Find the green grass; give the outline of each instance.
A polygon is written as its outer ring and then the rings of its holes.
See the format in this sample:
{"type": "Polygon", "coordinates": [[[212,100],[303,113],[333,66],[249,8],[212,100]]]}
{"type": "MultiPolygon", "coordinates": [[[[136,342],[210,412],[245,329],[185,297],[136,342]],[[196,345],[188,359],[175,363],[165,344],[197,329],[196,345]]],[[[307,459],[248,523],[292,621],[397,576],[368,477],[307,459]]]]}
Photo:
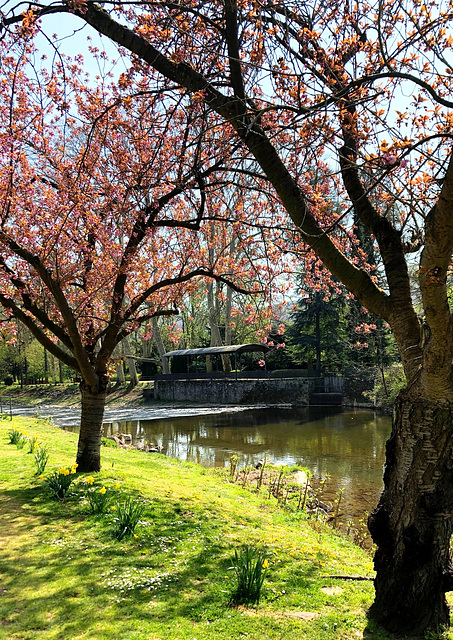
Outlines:
{"type": "MultiPolygon", "coordinates": [[[[371,557],[321,524],[307,521],[304,515],[292,516],[279,509],[274,499],[249,493],[211,471],[156,455],[103,447],[103,472],[94,475],[94,485],[80,473],[63,503],[52,498],[44,479],[36,478],[32,456],[8,443],[7,432],[12,423],[0,422],[0,640],[119,640],[266,640],[319,640],[364,638],[384,640],[388,637],[369,627],[365,613],[374,598],[371,581],[335,580],[328,575],[372,575],[371,557]],[[230,607],[229,602],[234,583],[232,565],[235,550],[254,545],[270,558],[260,605],[252,607],[230,607]],[[108,509],[106,515],[92,514],[84,496],[87,489],[106,486],[111,505],[130,496],[145,502],[145,510],[133,536],[118,541],[113,537],[115,512],[108,509]]],[[[48,448],[50,457],[45,476],[74,462],[77,435],[61,431],[39,419],[13,419],[14,426],[38,437],[48,448]]]]}

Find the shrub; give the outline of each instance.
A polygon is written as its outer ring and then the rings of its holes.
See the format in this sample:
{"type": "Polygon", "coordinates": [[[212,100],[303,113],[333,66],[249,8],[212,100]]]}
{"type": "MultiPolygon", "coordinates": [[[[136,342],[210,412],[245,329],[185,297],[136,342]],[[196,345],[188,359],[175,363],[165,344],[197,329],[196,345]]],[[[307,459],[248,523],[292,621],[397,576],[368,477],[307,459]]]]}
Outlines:
{"type": "Polygon", "coordinates": [[[263,552],[253,547],[247,546],[239,553],[235,550],[234,563],[231,569],[234,569],[236,581],[235,587],[231,595],[231,602],[235,604],[258,604],[261,596],[261,592],[268,566],[268,560],[263,552]]]}
{"type": "Polygon", "coordinates": [[[101,440],[101,445],[107,447],[114,448],[118,448],[118,444],[113,440],[109,440],[108,438],[102,437],[101,440]]]}
{"type": "Polygon", "coordinates": [[[374,401],[376,405],[384,409],[390,410],[400,390],[406,386],[406,380],[402,363],[395,363],[384,369],[384,371],[377,376],[374,391],[365,393],[369,399],[374,401]]]}

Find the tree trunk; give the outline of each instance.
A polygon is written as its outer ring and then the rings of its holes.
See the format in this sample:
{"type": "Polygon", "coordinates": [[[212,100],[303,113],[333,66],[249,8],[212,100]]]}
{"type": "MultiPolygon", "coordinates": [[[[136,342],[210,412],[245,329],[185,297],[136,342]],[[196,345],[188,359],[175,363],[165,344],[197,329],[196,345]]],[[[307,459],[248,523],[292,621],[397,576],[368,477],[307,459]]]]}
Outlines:
{"type": "Polygon", "coordinates": [[[227,285],[226,291],[225,314],[225,345],[227,346],[232,344],[232,330],[231,323],[232,307],[232,303],[233,289],[227,285]]]}
{"type": "MultiPolygon", "coordinates": [[[[219,312],[214,301],[214,291],[212,282],[207,282],[207,289],[208,293],[207,298],[211,336],[210,346],[223,346],[222,340],[219,327],[219,312]]],[[[229,356],[226,354],[221,354],[222,366],[224,372],[231,372],[231,362],[229,356]]]]}
{"type": "Polygon", "coordinates": [[[385,487],[378,506],[369,519],[369,528],[373,539],[378,547],[374,561],[377,574],[375,581],[376,598],[369,612],[370,617],[387,630],[398,635],[422,635],[428,629],[437,630],[440,626],[449,624],[449,612],[444,593],[453,589],[453,567],[450,554],[450,539],[452,532],[453,490],[453,403],[434,401],[424,398],[411,398],[403,392],[395,403],[392,433],[387,445],[384,479],[385,487]]]}
{"type": "Polygon", "coordinates": [[[115,365],[115,369],[118,383],[123,384],[125,383],[125,378],[123,362],[121,360],[119,363],[115,365]]]}
{"type": "Polygon", "coordinates": [[[130,376],[130,387],[133,388],[138,385],[139,381],[137,371],[135,360],[131,357],[132,351],[130,345],[129,339],[126,335],[122,342],[125,356],[130,376]]]}
{"type": "Polygon", "coordinates": [[[163,355],[166,351],[162,338],[159,324],[158,323],[157,317],[152,317],[151,319],[153,330],[153,335],[160,358],[161,361],[162,371],[163,374],[169,374],[170,370],[168,358],[164,358],[163,355]]]}
{"type": "Polygon", "coordinates": [[[316,351],[316,370],[319,371],[321,370],[321,341],[320,318],[320,311],[319,306],[315,312],[315,333],[316,337],[315,341],[316,351]]]}
{"type": "Polygon", "coordinates": [[[78,445],[77,457],[76,461],[78,465],[77,472],[95,472],[100,471],[101,466],[100,461],[101,433],[106,397],[106,389],[94,394],[82,381],[81,386],[82,406],[80,431],[78,445]]]}

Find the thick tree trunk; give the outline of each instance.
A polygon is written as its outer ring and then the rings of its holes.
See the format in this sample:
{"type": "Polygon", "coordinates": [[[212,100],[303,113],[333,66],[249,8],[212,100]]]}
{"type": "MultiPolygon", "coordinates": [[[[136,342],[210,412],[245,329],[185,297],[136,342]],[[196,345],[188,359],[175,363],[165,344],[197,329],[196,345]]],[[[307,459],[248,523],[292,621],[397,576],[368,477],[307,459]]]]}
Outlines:
{"type": "Polygon", "coordinates": [[[106,389],[94,394],[82,381],[81,387],[82,405],[80,431],[78,445],[77,457],[76,461],[78,465],[77,472],[95,472],[100,471],[101,466],[100,461],[101,433],[106,397],[106,389]]]}
{"type": "Polygon", "coordinates": [[[437,630],[440,625],[449,625],[449,612],[444,593],[453,589],[453,568],[450,553],[450,538],[452,533],[453,497],[453,404],[421,398],[412,399],[403,393],[398,398],[395,407],[392,433],[387,445],[384,479],[385,487],[378,506],[369,519],[370,532],[378,548],[375,557],[375,567],[377,574],[375,581],[376,599],[370,610],[370,617],[390,632],[400,635],[408,634],[412,636],[422,635],[428,629],[437,630]]]}

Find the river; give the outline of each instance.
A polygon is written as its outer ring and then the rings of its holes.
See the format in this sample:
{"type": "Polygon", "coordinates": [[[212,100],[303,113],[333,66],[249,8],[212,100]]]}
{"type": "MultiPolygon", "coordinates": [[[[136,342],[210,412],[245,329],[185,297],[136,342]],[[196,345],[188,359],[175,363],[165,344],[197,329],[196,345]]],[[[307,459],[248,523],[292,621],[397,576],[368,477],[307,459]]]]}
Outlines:
{"type": "MultiPolygon", "coordinates": [[[[339,490],[344,489],[343,508],[345,517],[355,519],[362,517],[365,511],[371,511],[376,504],[381,490],[386,441],[390,433],[391,418],[368,411],[270,407],[254,408],[232,407],[187,407],[150,405],[142,408],[106,409],[104,431],[106,436],[121,433],[131,434],[134,442],[145,441],[161,446],[167,455],[183,460],[195,462],[207,467],[223,467],[229,464],[230,456],[238,455],[240,467],[256,465],[260,459],[266,458],[279,465],[299,465],[308,469],[313,475],[313,484],[328,475],[324,497],[326,501],[333,502],[339,490]]],[[[59,408],[50,406],[38,409],[41,415],[52,416],[56,424],[66,429],[76,430],[80,412],[73,408],[59,408]]],[[[28,409],[26,413],[33,414],[37,409],[28,409]]],[[[13,412],[24,414],[24,409],[13,412]]]]}

